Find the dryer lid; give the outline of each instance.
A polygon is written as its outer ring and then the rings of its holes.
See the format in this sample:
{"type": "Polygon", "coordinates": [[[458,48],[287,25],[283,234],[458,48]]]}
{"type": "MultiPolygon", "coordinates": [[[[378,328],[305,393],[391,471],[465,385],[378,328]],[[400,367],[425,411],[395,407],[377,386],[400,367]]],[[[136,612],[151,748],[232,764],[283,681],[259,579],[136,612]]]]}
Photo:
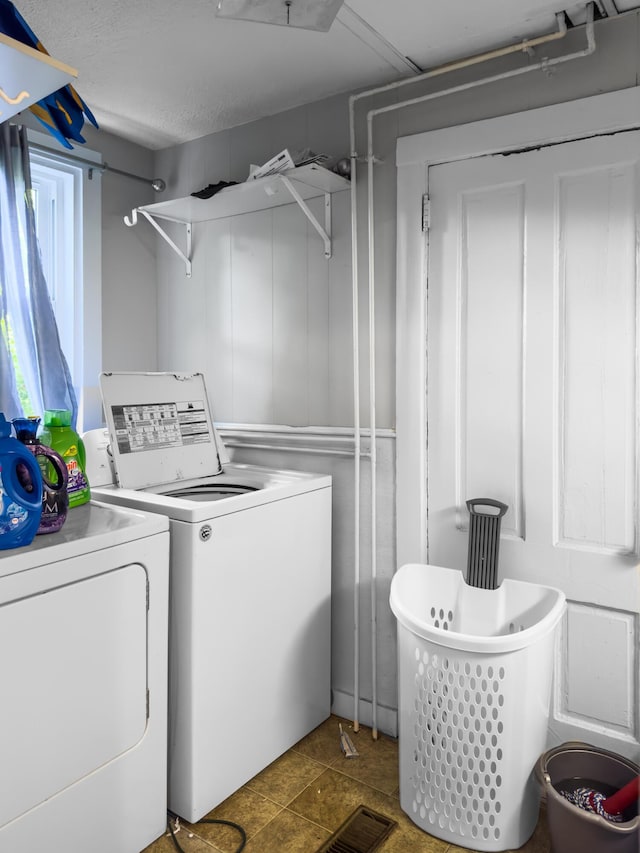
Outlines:
{"type": "Polygon", "coordinates": [[[100,377],[102,398],[110,439],[117,482],[121,488],[140,489],[221,474],[223,462],[229,461],[225,449],[215,429],[208,401],[203,374],[132,372],[104,372],[100,377]]]}

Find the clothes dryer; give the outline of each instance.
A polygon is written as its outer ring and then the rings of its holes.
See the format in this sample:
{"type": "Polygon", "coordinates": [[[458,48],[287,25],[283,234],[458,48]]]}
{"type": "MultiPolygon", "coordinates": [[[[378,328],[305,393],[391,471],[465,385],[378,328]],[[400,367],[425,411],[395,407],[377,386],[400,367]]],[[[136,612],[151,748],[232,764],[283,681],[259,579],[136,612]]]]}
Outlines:
{"type": "Polygon", "coordinates": [[[190,822],[198,820],[330,715],[331,480],[329,476],[230,463],[214,427],[202,374],[103,374],[101,385],[108,429],[85,434],[91,492],[101,500],[167,515],[170,523],[169,808],[190,822]]]}
{"type": "Polygon", "coordinates": [[[55,533],[36,537],[30,546],[0,552],[0,647],[2,651],[2,700],[0,704],[0,850],[14,853],[61,849],[73,853],[137,853],[163,833],[166,826],[167,650],[168,625],[169,529],[166,517],[91,502],[70,511],[63,529],[55,533]]]}

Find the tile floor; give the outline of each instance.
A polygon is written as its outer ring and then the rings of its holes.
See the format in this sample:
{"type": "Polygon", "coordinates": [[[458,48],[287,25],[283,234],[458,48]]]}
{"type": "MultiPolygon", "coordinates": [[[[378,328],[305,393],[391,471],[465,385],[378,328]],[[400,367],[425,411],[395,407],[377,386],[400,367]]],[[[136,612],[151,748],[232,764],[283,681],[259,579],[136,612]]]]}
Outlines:
{"type": "MultiPolygon", "coordinates": [[[[332,716],[211,812],[207,817],[227,819],[241,825],[246,830],[247,840],[243,853],[315,853],[358,805],[363,804],[397,821],[398,825],[378,850],[382,853],[469,853],[465,849],[428,835],[415,826],[399,807],[397,741],[382,734],[374,743],[370,730],[362,725],[358,734],[354,736],[350,722],[342,720],[343,726],[350,734],[360,754],[358,758],[346,759],[339,749],[338,717],[332,716]]],[[[176,839],[186,853],[235,853],[241,841],[237,832],[224,826],[201,823],[181,823],[176,839]]],[[[549,853],[550,845],[543,809],[538,826],[532,838],[520,849],[521,853],[549,853]]],[[[168,833],[147,847],[143,853],[177,853],[172,840],[168,833]]]]}

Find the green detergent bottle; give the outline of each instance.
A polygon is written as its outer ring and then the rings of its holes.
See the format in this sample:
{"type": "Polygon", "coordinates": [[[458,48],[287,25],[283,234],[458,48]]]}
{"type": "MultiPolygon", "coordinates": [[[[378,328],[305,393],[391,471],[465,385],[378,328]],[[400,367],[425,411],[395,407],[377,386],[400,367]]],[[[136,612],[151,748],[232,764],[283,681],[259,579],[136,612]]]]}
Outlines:
{"type": "Polygon", "coordinates": [[[90,500],[90,486],[85,471],[86,458],[84,445],[82,440],[71,426],[71,411],[61,409],[50,409],[44,411],[42,432],[39,438],[40,442],[56,451],[62,458],[66,465],[68,472],[67,490],[69,501],[69,509],[84,504],[90,500]]]}

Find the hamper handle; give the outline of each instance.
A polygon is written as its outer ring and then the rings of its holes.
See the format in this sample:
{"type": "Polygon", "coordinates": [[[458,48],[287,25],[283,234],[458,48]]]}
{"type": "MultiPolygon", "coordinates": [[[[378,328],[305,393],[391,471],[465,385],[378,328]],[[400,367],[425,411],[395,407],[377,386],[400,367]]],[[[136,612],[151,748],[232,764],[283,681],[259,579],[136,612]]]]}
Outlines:
{"type": "Polygon", "coordinates": [[[498,509],[499,511],[495,516],[496,518],[500,518],[508,511],[508,505],[505,504],[495,499],[487,498],[477,498],[475,499],[471,499],[466,501],[467,508],[470,514],[478,514],[475,508],[477,506],[491,506],[498,509]]]}

